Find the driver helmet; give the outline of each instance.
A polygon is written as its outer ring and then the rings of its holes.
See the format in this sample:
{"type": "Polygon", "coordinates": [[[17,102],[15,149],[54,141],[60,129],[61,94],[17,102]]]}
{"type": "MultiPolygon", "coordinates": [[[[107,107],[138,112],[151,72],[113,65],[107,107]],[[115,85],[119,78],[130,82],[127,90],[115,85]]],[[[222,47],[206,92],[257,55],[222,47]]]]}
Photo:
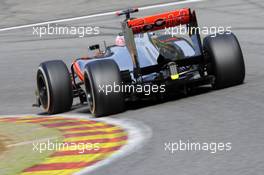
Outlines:
{"type": "Polygon", "coordinates": [[[118,46],[125,46],[125,41],[124,36],[119,35],[116,37],[115,44],[118,46]]]}

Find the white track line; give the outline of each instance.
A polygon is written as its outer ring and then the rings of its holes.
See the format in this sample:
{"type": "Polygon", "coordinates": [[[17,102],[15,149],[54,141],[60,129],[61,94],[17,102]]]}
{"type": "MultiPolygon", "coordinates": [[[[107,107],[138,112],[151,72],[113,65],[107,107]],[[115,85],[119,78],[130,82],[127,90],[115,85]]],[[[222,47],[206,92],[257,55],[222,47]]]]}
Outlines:
{"type": "MultiPolygon", "coordinates": [[[[8,31],[13,30],[27,28],[37,26],[45,25],[55,23],[70,22],[68,21],[80,20],[84,19],[100,17],[104,16],[115,15],[116,13],[116,11],[111,11],[113,12],[100,13],[91,15],[75,17],[71,18],[68,18],[56,20],[47,21],[43,22],[30,24],[24,25],[22,25],[10,27],[0,29],[0,32],[8,31]]],[[[182,1],[179,1],[175,2],[167,3],[160,4],[147,6],[143,7],[140,7],[139,10],[149,10],[149,9],[165,7],[169,6],[185,4],[190,3],[202,1],[205,1],[203,0],[186,0],[182,1]]]]}
{"type": "Polygon", "coordinates": [[[183,1],[179,1],[167,3],[160,4],[147,6],[143,7],[140,7],[139,10],[146,10],[156,8],[166,7],[175,5],[179,5],[184,4],[198,2],[203,1],[205,0],[185,0],[183,1]]]}

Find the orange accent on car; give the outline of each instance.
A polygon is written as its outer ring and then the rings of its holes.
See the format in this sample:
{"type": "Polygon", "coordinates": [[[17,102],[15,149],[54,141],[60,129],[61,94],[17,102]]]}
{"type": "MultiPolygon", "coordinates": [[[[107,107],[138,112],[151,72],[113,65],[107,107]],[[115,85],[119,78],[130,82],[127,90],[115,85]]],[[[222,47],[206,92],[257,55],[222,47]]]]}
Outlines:
{"type": "Polygon", "coordinates": [[[77,62],[78,61],[74,61],[73,63],[73,67],[75,71],[75,72],[81,81],[84,81],[84,76],[77,62]]]}
{"type": "Polygon", "coordinates": [[[132,28],[133,33],[135,34],[148,32],[152,31],[161,30],[166,28],[173,27],[180,25],[188,24],[190,22],[191,16],[190,9],[188,8],[184,8],[182,9],[173,11],[146,17],[129,20],[127,21],[128,27],[132,28]]]}

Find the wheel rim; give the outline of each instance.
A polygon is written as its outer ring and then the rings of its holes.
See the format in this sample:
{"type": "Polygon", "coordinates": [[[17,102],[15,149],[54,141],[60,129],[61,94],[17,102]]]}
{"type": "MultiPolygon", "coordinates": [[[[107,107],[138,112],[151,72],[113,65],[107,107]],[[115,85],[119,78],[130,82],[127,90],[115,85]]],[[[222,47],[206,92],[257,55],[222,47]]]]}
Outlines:
{"type": "Polygon", "coordinates": [[[85,86],[87,99],[89,108],[92,114],[93,112],[94,114],[94,99],[93,92],[90,81],[88,77],[87,73],[85,73],[85,78],[84,76],[85,80],[85,86]]]}
{"type": "Polygon", "coordinates": [[[48,91],[44,76],[43,75],[41,71],[39,71],[37,79],[37,83],[39,95],[40,100],[41,104],[45,110],[46,108],[47,110],[49,101],[48,96],[48,91]]]}

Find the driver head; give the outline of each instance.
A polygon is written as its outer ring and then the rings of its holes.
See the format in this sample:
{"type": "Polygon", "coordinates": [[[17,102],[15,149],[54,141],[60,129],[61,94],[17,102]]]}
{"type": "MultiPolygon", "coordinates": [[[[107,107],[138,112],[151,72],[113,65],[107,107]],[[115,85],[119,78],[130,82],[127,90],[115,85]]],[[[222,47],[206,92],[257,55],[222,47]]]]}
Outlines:
{"type": "Polygon", "coordinates": [[[125,41],[124,36],[117,35],[119,36],[116,37],[115,44],[118,46],[125,46],[125,41]]]}

